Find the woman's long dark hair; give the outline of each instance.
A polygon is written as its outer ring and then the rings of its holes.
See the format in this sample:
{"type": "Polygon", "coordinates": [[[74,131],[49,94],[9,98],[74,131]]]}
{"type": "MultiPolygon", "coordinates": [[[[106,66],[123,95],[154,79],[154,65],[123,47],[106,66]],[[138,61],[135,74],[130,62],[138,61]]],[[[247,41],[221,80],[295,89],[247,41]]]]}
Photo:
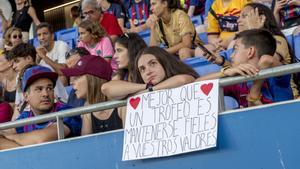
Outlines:
{"type": "MultiPolygon", "coordinates": [[[[263,28],[267,29],[269,31],[274,35],[280,36],[282,37],[288,42],[286,38],[283,33],[282,33],[280,28],[276,21],[272,11],[266,6],[262,4],[258,3],[250,3],[245,6],[245,7],[249,6],[250,7],[253,9],[258,9],[259,15],[263,15],[266,17],[263,28]]],[[[288,45],[289,53],[291,57],[291,61],[292,63],[296,62],[296,58],[293,50],[287,42],[288,45]]]]}
{"type": "Polygon", "coordinates": [[[150,47],[146,48],[140,52],[139,53],[135,60],[135,70],[133,74],[133,82],[143,84],[144,82],[139,72],[137,64],[142,55],[149,54],[155,56],[158,61],[162,66],[164,69],[166,76],[164,79],[165,80],[173,76],[181,74],[188,74],[196,78],[200,76],[192,69],[192,68],[185,64],[176,57],[170,54],[166,51],[163,49],[159,47],[150,47]]]}
{"type": "Polygon", "coordinates": [[[122,79],[120,80],[124,80],[128,74],[128,78],[129,82],[132,78],[133,80],[132,74],[135,70],[134,66],[134,62],[137,55],[141,50],[147,47],[147,45],[143,39],[136,33],[125,33],[125,34],[118,38],[115,43],[117,43],[119,44],[128,50],[128,58],[129,60],[127,68],[119,69],[117,73],[117,75],[122,79]]]}

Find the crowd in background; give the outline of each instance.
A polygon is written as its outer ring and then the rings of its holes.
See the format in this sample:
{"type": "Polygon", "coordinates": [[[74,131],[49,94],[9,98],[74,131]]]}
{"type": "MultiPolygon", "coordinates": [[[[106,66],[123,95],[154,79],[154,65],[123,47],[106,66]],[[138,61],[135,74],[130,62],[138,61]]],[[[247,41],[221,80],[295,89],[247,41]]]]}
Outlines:
{"type": "MultiPolygon", "coordinates": [[[[281,30],[286,29],[292,30],[294,35],[298,35],[300,31],[300,1],[296,0],[156,0],[82,0],[79,6],[72,6],[70,13],[79,34],[78,44],[72,50],[65,41],[55,40],[54,32],[52,25],[46,22],[40,22],[36,15],[34,8],[25,0],[15,0],[17,11],[8,18],[4,15],[1,6],[0,11],[3,46],[0,49],[0,122],[7,122],[83,106],[119,99],[124,99],[135,94],[178,87],[192,82],[240,75],[245,76],[255,76],[260,70],[298,62],[294,52],[281,30]],[[206,58],[210,63],[221,67],[220,71],[201,76],[185,62],[187,58],[206,58]],[[36,24],[35,33],[40,44],[36,47],[29,43],[29,28],[32,23],[36,24]],[[150,41],[148,45],[139,34],[146,30],[150,31],[150,41]],[[198,17],[204,23],[196,28],[190,17],[198,17]],[[207,32],[208,43],[204,43],[199,36],[200,32],[207,32]]],[[[224,95],[233,98],[238,104],[237,109],[299,98],[299,82],[297,74],[275,77],[224,87],[224,95]]],[[[65,135],[70,137],[108,131],[123,128],[126,115],[126,106],[113,109],[99,111],[63,119],[65,135]]],[[[26,125],[21,127],[0,131],[0,149],[4,149],[50,141],[57,139],[56,120],[43,123],[26,125]]]]}

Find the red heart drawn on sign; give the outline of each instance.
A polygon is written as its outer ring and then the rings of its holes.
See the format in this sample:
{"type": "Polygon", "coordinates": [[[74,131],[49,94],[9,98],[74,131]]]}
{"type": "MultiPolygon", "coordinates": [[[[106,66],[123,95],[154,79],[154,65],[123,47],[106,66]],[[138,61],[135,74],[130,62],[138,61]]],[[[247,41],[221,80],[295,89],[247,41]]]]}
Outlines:
{"type": "Polygon", "coordinates": [[[138,98],[131,98],[130,100],[130,104],[135,110],[139,104],[140,101],[140,97],[136,97],[138,98]]]}
{"type": "Polygon", "coordinates": [[[209,84],[205,84],[201,85],[201,89],[204,94],[208,96],[210,92],[213,87],[213,83],[207,83],[209,84]]]}

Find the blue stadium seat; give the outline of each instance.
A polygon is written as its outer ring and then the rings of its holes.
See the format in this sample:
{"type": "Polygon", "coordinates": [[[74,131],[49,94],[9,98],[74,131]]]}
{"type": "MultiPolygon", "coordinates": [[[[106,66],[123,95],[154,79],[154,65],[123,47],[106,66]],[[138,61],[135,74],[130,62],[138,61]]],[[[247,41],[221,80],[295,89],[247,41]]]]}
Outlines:
{"type": "Polygon", "coordinates": [[[194,25],[197,26],[202,24],[202,20],[200,15],[196,15],[196,16],[191,17],[191,20],[194,25]]]}
{"type": "Polygon", "coordinates": [[[69,95],[71,91],[73,88],[73,86],[71,85],[69,86],[65,86],[65,89],[68,95],[69,95]]]}
{"type": "Polygon", "coordinates": [[[213,64],[209,62],[205,59],[201,57],[197,57],[193,58],[189,58],[184,61],[187,65],[189,65],[201,76],[207,75],[207,74],[216,72],[220,71],[221,68],[222,67],[215,64],[213,64]]]}
{"type": "Polygon", "coordinates": [[[37,37],[36,37],[32,39],[27,40],[29,41],[27,42],[35,47],[35,48],[39,46],[39,43],[37,37]]]}
{"type": "Polygon", "coordinates": [[[72,48],[76,47],[78,37],[78,33],[77,28],[69,28],[71,29],[66,29],[58,31],[55,33],[57,40],[61,40],[65,42],[69,45],[70,48],[72,48]]]}
{"type": "Polygon", "coordinates": [[[150,42],[150,30],[148,29],[146,30],[145,30],[139,33],[139,34],[148,46],[150,42]]]}
{"type": "Polygon", "coordinates": [[[296,35],[295,35],[293,40],[294,44],[293,43],[294,47],[294,51],[296,56],[299,61],[300,59],[300,34],[296,35]]]}
{"type": "Polygon", "coordinates": [[[200,39],[205,43],[203,44],[208,44],[207,32],[203,32],[198,35],[200,39]]]}
{"type": "Polygon", "coordinates": [[[232,97],[228,96],[224,96],[225,110],[239,109],[237,108],[239,108],[239,104],[238,104],[237,100],[232,97]]]}
{"type": "Polygon", "coordinates": [[[294,42],[293,44],[294,39],[293,34],[291,34],[286,36],[285,36],[289,44],[292,48],[294,51],[294,42]]]}

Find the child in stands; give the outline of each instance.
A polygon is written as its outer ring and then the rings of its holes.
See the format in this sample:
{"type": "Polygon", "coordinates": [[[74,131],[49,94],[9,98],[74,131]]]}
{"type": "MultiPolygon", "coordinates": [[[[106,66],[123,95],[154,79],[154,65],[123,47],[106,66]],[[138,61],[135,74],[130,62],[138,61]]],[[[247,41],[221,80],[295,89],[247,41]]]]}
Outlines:
{"type": "MultiPolygon", "coordinates": [[[[234,48],[234,52],[231,56],[232,62],[232,67],[226,67],[222,68],[220,72],[215,73],[204,76],[197,79],[197,81],[233,76],[240,75],[255,75],[262,69],[273,67],[273,64],[275,61],[273,56],[276,50],[276,41],[272,34],[266,30],[252,29],[241,32],[237,34],[234,48]]],[[[241,107],[244,107],[258,105],[293,99],[293,95],[290,83],[291,75],[284,75],[286,76],[274,77],[263,80],[257,80],[252,83],[251,82],[228,86],[224,88],[224,94],[234,97],[239,103],[241,107]]]]}
{"type": "Polygon", "coordinates": [[[114,70],[118,69],[115,60],[113,59],[114,51],[112,43],[110,39],[106,34],[105,30],[96,23],[89,20],[83,20],[79,25],[79,36],[80,42],[78,43],[78,47],[83,47],[87,49],[90,53],[92,55],[100,56],[110,63],[113,69],[114,70]]]}

